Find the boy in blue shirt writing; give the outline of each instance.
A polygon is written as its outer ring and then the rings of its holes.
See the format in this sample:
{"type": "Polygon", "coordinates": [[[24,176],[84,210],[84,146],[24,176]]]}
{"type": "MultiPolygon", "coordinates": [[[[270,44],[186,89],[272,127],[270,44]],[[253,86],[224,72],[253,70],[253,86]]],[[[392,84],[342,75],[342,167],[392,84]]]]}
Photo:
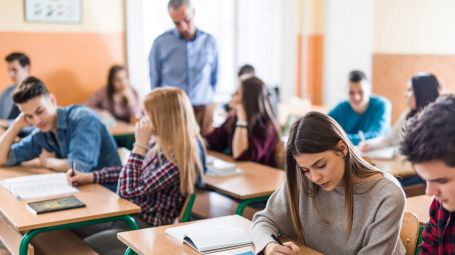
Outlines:
{"type": "MultiPolygon", "coordinates": [[[[0,138],[0,165],[10,166],[17,165],[24,161],[30,160],[39,157],[42,167],[59,171],[67,171],[75,162],[80,171],[86,172],[111,166],[120,166],[121,162],[118,155],[116,144],[106,128],[92,111],[85,107],[79,106],[58,107],[54,95],[50,94],[42,81],[34,77],[27,77],[16,89],[13,95],[13,99],[20,109],[21,113],[13,122],[6,132],[0,138]],[[38,127],[30,135],[13,144],[15,138],[21,129],[29,124],[38,127]]],[[[116,185],[112,184],[110,188],[115,191],[116,185]]]]}
{"type": "Polygon", "coordinates": [[[349,139],[356,145],[363,139],[370,139],[385,134],[389,129],[391,121],[391,104],[389,100],[383,97],[371,95],[371,85],[362,71],[356,70],[350,72],[349,77],[349,100],[346,100],[340,103],[327,114],[338,122],[348,135],[349,139]]]}

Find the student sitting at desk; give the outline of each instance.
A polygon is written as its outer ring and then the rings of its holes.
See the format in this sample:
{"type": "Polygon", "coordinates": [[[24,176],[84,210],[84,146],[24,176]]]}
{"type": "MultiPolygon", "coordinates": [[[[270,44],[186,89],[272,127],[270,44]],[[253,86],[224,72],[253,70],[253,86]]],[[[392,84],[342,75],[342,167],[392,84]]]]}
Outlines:
{"type": "Polygon", "coordinates": [[[400,143],[403,133],[403,129],[407,120],[414,116],[429,104],[438,98],[440,86],[438,80],[433,74],[427,73],[420,73],[412,77],[408,83],[405,95],[406,103],[409,109],[402,113],[402,114],[391,130],[387,135],[374,138],[360,143],[359,147],[361,151],[366,152],[370,150],[396,146],[400,143]]]}
{"type": "MultiPolygon", "coordinates": [[[[144,107],[146,114],[135,126],[135,143],[127,164],[123,167],[106,168],[92,173],[84,173],[76,172],[75,176],[71,178],[71,169],[68,173],[69,181],[80,185],[90,183],[107,183],[119,181],[118,190],[119,195],[134,202],[141,207],[140,217],[135,217],[141,227],[159,226],[173,223],[181,210],[186,196],[194,192],[194,185],[201,175],[203,167],[202,157],[205,153],[199,127],[196,121],[190,101],[183,90],[172,87],[156,88],[144,98],[144,107]],[[153,136],[153,142],[148,146],[153,136]]],[[[122,252],[125,248],[116,237],[117,232],[129,230],[127,227],[117,226],[110,226],[115,230],[106,230],[100,233],[87,237],[85,241],[101,254],[105,254],[109,250],[117,249],[122,252]]]]}
{"type": "Polygon", "coordinates": [[[282,233],[289,238],[325,254],[405,254],[404,246],[399,239],[400,228],[405,204],[405,196],[397,180],[388,173],[382,172],[362,159],[342,129],[333,119],[322,113],[310,112],[292,125],[286,151],[286,183],[272,194],[264,210],[255,214],[252,235],[257,251],[263,251],[266,255],[279,254],[298,254],[298,247],[291,242],[280,245],[272,239],[271,234],[282,233]]]}
{"type": "MultiPolygon", "coordinates": [[[[81,106],[58,107],[54,95],[50,94],[42,81],[34,77],[28,77],[18,86],[13,95],[13,99],[20,109],[21,113],[9,128],[0,138],[0,165],[13,166],[25,161],[39,157],[41,166],[47,168],[59,171],[66,171],[75,161],[80,170],[85,172],[110,166],[117,166],[121,165],[114,140],[97,116],[88,108],[81,106]],[[15,138],[21,129],[29,124],[38,127],[30,135],[13,144],[15,138]]],[[[115,189],[116,185],[111,185],[110,189],[115,189]]]]}
{"type": "Polygon", "coordinates": [[[426,195],[435,197],[429,209],[430,220],[426,225],[422,235],[422,242],[419,247],[420,249],[420,254],[455,254],[455,143],[455,95],[442,96],[433,103],[429,105],[413,120],[407,126],[407,131],[401,144],[401,152],[414,166],[416,171],[426,182],[426,195]]]}
{"type": "Polygon", "coordinates": [[[335,119],[345,131],[353,144],[356,145],[364,138],[369,139],[385,134],[389,129],[391,120],[391,105],[389,100],[383,97],[371,95],[371,85],[362,71],[356,70],[350,72],[349,77],[349,99],[338,104],[335,108],[330,111],[328,115],[335,119]]]}
{"type": "Polygon", "coordinates": [[[126,69],[123,66],[115,65],[110,68],[108,75],[107,83],[106,87],[99,90],[88,100],[87,105],[100,113],[101,116],[105,115],[114,117],[117,120],[123,121],[128,123],[132,121],[133,117],[139,112],[139,106],[138,97],[136,91],[130,86],[126,69]]]}
{"type": "Polygon", "coordinates": [[[233,156],[234,159],[241,160],[252,161],[271,166],[275,166],[275,152],[278,141],[279,141],[277,120],[272,111],[267,90],[262,80],[255,77],[251,77],[240,82],[240,85],[232,97],[230,104],[231,108],[235,110],[235,116],[230,117],[219,127],[215,129],[205,137],[208,145],[209,149],[219,151],[233,156]]]}

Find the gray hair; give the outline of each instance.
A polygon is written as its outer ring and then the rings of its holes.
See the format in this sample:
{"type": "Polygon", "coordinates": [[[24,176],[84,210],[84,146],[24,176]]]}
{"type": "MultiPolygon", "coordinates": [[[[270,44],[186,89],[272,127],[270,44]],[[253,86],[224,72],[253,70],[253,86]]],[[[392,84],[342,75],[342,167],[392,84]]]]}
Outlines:
{"type": "Polygon", "coordinates": [[[182,6],[192,7],[191,6],[191,4],[189,0],[170,0],[168,4],[168,9],[177,9],[181,7],[182,6]]]}

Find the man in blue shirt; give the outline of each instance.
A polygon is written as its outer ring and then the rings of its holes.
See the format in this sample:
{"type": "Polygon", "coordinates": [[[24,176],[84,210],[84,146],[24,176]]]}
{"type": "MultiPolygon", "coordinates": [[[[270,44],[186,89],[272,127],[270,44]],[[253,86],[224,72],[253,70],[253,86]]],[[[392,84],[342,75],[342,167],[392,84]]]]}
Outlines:
{"type": "Polygon", "coordinates": [[[6,129],[9,125],[9,123],[19,115],[20,111],[14,103],[12,97],[14,91],[18,84],[19,84],[29,76],[31,63],[29,57],[22,53],[18,52],[12,52],[5,57],[5,61],[7,62],[7,66],[8,74],[11,79],[13,83],[4,90],[0,95],[0,125],[2,129],[6,129]]]}
{"type": "Polygon", "coordinates": [[[349,77],[349,99],[340,103],[333,109],[328,114],[337,121],[348,135],[350,140],[356,145],[362,140],[369,139],[385,134],[389,130],[391,119],[391,104],[389,100],[383,97],[371,95],[371,85],[362,71],[356,70],[350,72],[349,77]]]}
{"type": "MultiPolygon", "coordinates": [[[[86,172],[111,166],[120,166],[121,162],[117,152],[117,148],[113,139],[94,112],[83,106],[58,107],[54,95],[50,94],[42,81],[34,77],[27,77],[16,89],[13,95],[13,99],[20,109],[21,113],[13,122],[6,132],[0,138],[0,165],[12,166],[38,157],[42,167],[59,171],[66,171],[75,164],[78,171],[86,172]],[[21,129],[29,124],[38,127],[30,135],[13,144],[15,138],[21,129]]],[[[108,187],[115,191],[116,183],[108,187]]]]}
{"type": "Polygon", "coordinates": [[[194,20],[195,11],[188,0],[169,0],[168,7],[169,14],[175,25],[175,29],[168,30],[155,39],[149,57],[151,88],[167,86],[173,86],[178,87],[185,91],[189,97],[194,109],[197,120],[203,132],[209,130],[212,123],[213,110],[211,106],[212,100],[216,90],[218,70],[218,56],[215,38],[211,35],[195,27],[194,20]]]}

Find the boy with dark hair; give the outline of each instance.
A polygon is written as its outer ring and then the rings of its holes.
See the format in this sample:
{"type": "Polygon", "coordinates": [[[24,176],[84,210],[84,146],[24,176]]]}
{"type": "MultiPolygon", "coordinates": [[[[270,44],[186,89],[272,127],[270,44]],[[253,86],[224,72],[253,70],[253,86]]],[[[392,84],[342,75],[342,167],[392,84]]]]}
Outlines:
{"type": "Polygon", "coordinates": [[[348,98],[350,99],[341,102],[332,109],[328,114],[337,121],[347,134],[352,143],[356,145],[365,139],[371,139],[383,135],[389,130],[391,121],[391,104],[389,100],[383,97],[371,94],[371,85],[363,71],[358,70],[354,70],[349,73],[348,78],[349,85],[348,98]]]}
{"type": "Polygon", "coordinates": [[[422,254],[455,254],[455,95],[446,95],[441,97],[422,111],[415,119],[408,123],[406,133],[404,139],[401,144],[401,152],[414,166],[416,171],[426,182],[426,194],[430,196],[434,196],[434,200],[431,205],[430,210],[430,220],[427,224],[423,233],[422,242],[419,247],[422,254]]]}
{"type": "Polygon", "coordinates": [[[25,54],[18,52],[13,52],[5,57],[5,61],[7,62],[7,66],[8,74],[11,79],[13,83],[4,90],[0,95],[0,112],[1,126],[5,128],[9,125],[7,120],[11,120],[15,118],[19,115],[20,111],[14,103],[12,99],[12,95],[14,91],[18,84],[19,84],[29,76],[30,70],[30,59],[25,54]]]}
{"type": "MultiPolygon", "coordinates": [[[[34,77],[28,77],[16,89],[13,95],[13,99],[20,109],[21,113],[13,122],[6,132],[0,138],[0,165],[12,166],[34,158],[39,157],[42,167],[60,171],[66,171],[76,163],[77,170],[86,172],[111,166],[122,166],[112,137],[93,111],[83,106],[58,107],[54,95],[50,94],[42,81],[34,77]],[[31,134],[17,143],[13,144],[14,139],[22,128],[28,125],[38,127],[31,134]]],[[[113,190],[116,190],[116,182],[107,186],[113,190]]]]}

